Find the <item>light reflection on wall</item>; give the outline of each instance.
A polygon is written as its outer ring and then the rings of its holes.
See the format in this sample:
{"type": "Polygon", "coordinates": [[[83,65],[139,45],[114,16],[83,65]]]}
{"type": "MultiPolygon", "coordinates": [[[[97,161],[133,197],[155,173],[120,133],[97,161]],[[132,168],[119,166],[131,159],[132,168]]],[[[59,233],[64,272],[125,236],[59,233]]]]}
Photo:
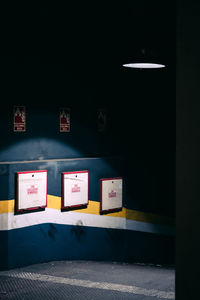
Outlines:
{"type": "Polygon", "coordinates": [[[8,146],[3,149],[0,153],[0,161],[35,160],[52,159],[57,158],[57,159],[65,157],[80,157],[84,155],[77,149],[66,143],[53,139],[42,137],[39,138],[34,138],[23,140],[8,146]]]}

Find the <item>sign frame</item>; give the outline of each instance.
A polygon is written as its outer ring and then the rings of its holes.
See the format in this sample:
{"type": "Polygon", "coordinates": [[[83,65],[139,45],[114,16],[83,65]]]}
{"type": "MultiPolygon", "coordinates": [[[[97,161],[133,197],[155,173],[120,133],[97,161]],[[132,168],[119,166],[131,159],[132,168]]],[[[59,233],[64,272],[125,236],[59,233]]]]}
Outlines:
{"type": "Polygon", "coordinates": [[[13,131],[16,132],[26,132],[26,107],[23,105],[14,105],[13,108],[13,131]],[[21,117],[20,115],[21,120],[20,122],[16,122],[16,115],[15,115],[17,111],[18,110],[21,115],[21,117]],[[23,119],[24,117],[24,121],[23,119]]]}
{"type": "Polygon", "coordinates": [[[16,196],[15,209],[16,213],[30,212],[33,211],[41,209],[45,209],[47,206],[47,199],[48,181],[48,170],[35,170],[31,171],[24,171],[16,172],[16,196]],[[42,173],[40,172],[46,173],[46,194],[45,199],[46,197],[45,205],[31,207],[25,208],[19,208],[19,176],[20,174],[37,173],[42,173]]]}
{"type": "Polygon", "coordinates": [[[123,207],[123,178],[121,177],[115,177],[111,178],[106,178],[100,179],[100,214],[105,214],[115,212],[121,211],[123,207]],[[114,180],[122,180],[122,203],[120,207],[113,208],[109,209],[103,209],[103,182],[106,181],[112,181],[114,180]]]}
{"type": "Polygon", "coordinates": [[[64,133],[62,132],[66,133],[70,133],[71,131],[71,108],[61,107],[59,113],[59,132],[64,133]]]}
{"type": "Polygon", "coordinates": [[[87,206],[89,203],[89,172],[88,170],[85,170],[81,171],[76,171],[62,172],[62,189],[61,206],[61,210],[67,210],[74,209],[78,208],[76,209],[83,207],[87,207],[87,206]],[[64,196],[65,194],[64,187],[65,189],[64,180],[64,176],[67,174],[81,174],[79,173],[83,173],[87,174],[88,178],[87,191],[87,201],[86,203],[82,203],[75,205],[71,204],[73,205],[67,205],[66,207],[65,202],[64,196]]]}

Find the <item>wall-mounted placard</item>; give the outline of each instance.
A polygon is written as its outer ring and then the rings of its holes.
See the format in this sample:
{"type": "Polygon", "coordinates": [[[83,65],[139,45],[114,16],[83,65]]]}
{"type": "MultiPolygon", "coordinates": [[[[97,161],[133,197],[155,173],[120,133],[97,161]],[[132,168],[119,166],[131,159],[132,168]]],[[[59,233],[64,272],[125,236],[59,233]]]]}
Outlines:
{"type": "Polygon", "coordinates": [[[76,171],[74,172],[63,172],[62,175],[62,209],[74,208],[75,207],[85,206],[88,204],[89,194],[89,186],[88,179],[89,175],[88,171],[76,171]]]}
{"type": "Polygon", "coordinates": [[[107,114],[105,109],[98,109],[97,112],[97,131],[100,132],[104,132],[106,131],[107,123],[107,114]]]}
{"type": "Polygon", "coordinates": [[[123,205],[122,200],[123,185],[123,181],[121,177],[119,178],[113,178],[101,179],[100,182],[100,213],[107,213],[121,210],[123,205]]]}
{"type": "Polygon", "coordinates": [[[14,118],[14,131],[17,132],[22,132],[26,131],[26,113],[25,106],[14,106],[13,116],[14,118]]]}
{"type": "Polygon", "coordinates": [[[70,108],[61,108],[60,111],[60,132],[70,132],[70,108]]]}
{"type": "Polygon", "coordinates": [[[45,208],[47,205],[47,170],[38,170],[36,171],[29,171],[17,172],[16,201],[16,211],[18,212],[22,212],[28,210],[32,210],[41,208],[45,208]]]}

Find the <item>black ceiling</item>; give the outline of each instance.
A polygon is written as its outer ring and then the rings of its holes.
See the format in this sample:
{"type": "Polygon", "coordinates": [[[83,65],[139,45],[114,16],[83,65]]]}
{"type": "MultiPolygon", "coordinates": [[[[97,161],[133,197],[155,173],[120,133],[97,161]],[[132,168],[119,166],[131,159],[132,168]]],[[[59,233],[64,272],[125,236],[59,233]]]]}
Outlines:
{"type": "MultiPolygon", "coordinates": [[[[168,68],[161,73],[168,79],[175,73],[175,36],[176,32],[175,15],[175,3],[171,0],[158,1],[133,0],[131,1],[66,1],[62,4],[56,2],[37,5],[16,5],[2,11],[3,17],[2,22],[5,41],[4,43],[8,48],[1,57],[1,64],[7,67],[0,70],[6,83],[8,75],[19,92],[19,86],[34,91],[38,84],[46,91],[51,89],[55,86],[54,92],[65,91],[72,89],[78,90],[87,85],[87,90],[91,89],[102,94],[104,89],[109,87],[110,92],[118,87],[123,80],[125,85],[138,75],[137,71],[124,70],[121,64],[133,59],[138,55],[146,40],[146,47],[153,53],[155,57],[167,64],[168,68]]],[[[160,75],[155,75],[156,80],[160,80],[160,75]]]]}
{"type": "Polygon", "coordinates": [[[72,63],[73,65],[82,64],[93,65],[97,62],[104,64],[120,64],[135,55],[140,51],[146,40],[146,47],[154,53],[154,55],[163,60],[169,64],[174,53],[175,31],[175,4],[171,1],[160,1],[156,0],[152,1],[135,1],[78,1],[73,1],[65,5],[49,5],[39,9],[41,48],[46,49],[42,61],[46,61],[51,62],[55,57],[55,61],[59,61],[59,57],[67,63],[72,63]]]}
{"type": "Polygon", "coordinates": [[[146,35],[146,40],[147,48],[152,49],[155,54],[162,57],[167,61],[174,52],[175,33],[176,29],[175,20],[175,4],[172,0],[164,1],[155,0],[151,1],[143,0],[131,1],[65,1],[65,4],[54,2],[38,5],[16,5],[8,8],[2,11],[3,21],[3,31],[8,43],[12,48],[9,54],[17,54],[18,56],[39,55],[42,62],[52,63],[50,62],[61,63],[63,62],[76,64],[100,60],[108,62],[125,61],[126,57],[130,57],[142,47],[146,35]]]}

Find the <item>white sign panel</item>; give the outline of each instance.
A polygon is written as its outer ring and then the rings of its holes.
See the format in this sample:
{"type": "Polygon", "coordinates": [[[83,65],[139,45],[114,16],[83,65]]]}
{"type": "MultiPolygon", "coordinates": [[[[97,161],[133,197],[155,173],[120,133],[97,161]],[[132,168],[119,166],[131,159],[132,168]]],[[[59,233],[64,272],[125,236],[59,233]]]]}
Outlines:
{"type": "Polygon", "coordinates": [[[40,171],[39,169],[39,171],[17,172],[17,209],[18,211],[22,210],[33,209],[37,208],[46,207],[47,201],[47,170],[40,171]]]}
{"type": "Polygon", "coordinates": [[[78,171],[74,172],[63,172],[62,174],[63,178],[62,183],[63,181],[63,187],[62,204],[62,208],[76,207],[79,206],[87,205],[88,203],[88,171],[78,171]]]}
{"type": "Polygon", "coordinates": [[[101,213],[106,212],[111,212],[122,209],[122,184],[123,186],[122,178],[110,178],[108,179],[101,179],[101,203],[100,207],[101,213]]]}

